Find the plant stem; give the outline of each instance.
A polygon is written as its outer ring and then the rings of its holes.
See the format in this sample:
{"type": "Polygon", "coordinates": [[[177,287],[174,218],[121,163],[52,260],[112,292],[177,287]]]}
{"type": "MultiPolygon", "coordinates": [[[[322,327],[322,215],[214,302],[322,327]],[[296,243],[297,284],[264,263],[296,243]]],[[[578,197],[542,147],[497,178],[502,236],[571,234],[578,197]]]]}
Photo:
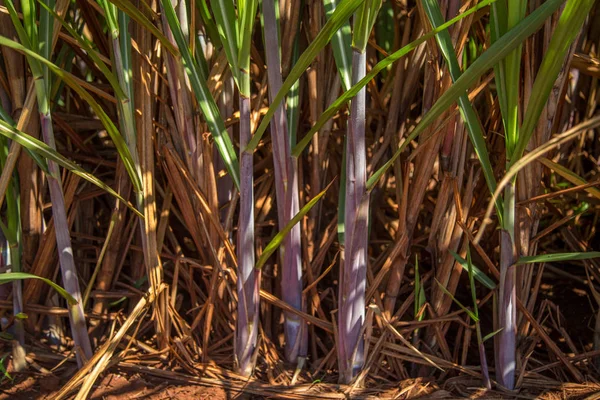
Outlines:
{"type": "Polygon", "coordinates": [[[500,269],[498,322],[501,329],[498,335],[499,342],[496,357],[497,382],[510,390],[514,389],[516,364],[516,277],[515,264],[517,260],[514,237],[515,205],[515,185],[511,183],[505,187],[504,202],[504,226],[500,234],[500,269]]]}
{"type": "MultiPolygon", "coordinates": [[[[78,303],[69,307],[70,324],[75,346],[80,349],[86,359],[92,358],[92,350],[87,330],[77,272],[75,265],[65,206],[64,196],[58,164],[48,160],[48,168],[50,173],[47,177],[52,205],[52,213],[54,221],[57,247],[59,255],[63,285],[67,292],[76,299],[78,303]]],[[[44,140],[51,148],[56,149],[52,125],[52,120],[49,112],[40,113],[41,130],[44,140]]],[[[80,352],[76,352],[79,367],[83,366],[85,360],[80,352]]]]}
{"type": "Polygon", "coordinates": [[[238,262],[237,291],[238,299],[238,312],[235,342],[235,349],[238,372],[247,377],[251,375],[254,369],[256,360],[259,317],[259,297],[260,271],[254,268],[255,261],[254,242],[254,212],[253,179],[253,154],[244,151],[251,136],[250,105],[250,98],[244,96],[240,93],[239,99],[240,117],[240,207],[238,229],[238,241],[236,250],[238,262]]]}
{"type": "Polygon", "coordinates": [[[476,334],[477,336],[480,359],[481,370],[483,378],[483,382],[486,389],[491,390],[491,384],[485,350],[485,346],[482,337],[480,321],[476,321],[476,334]]]}
{"type": "MultiPolygon", "coordinates": [[[[366,189],[366,152],[365,143],[366,89],[362,88],[352,101],[346,145],[346,173],[345,236],[344,261],[340,269],[339,306],[338,358],[340,367],[340,380],[345,383],[349,383],[357,374],[364,364],[363,339],[360,335],[365,317],[365,300],[368,240],[368,204],[369,198],[366,189]]],[[[352,66],[352,79],[353,85],[366,75],[366,53],[355,50],[353,51],[352,66]]]]}
{"type": "MultiPolygon", "coordinates": [[[[291,156],[291,150],[286,113],[283,102],[277,107],[271,127],[271,134],[273,145],[275,183],[279,226],[282,230],[299,211],[297,172],[297,159],[291,156]]],[[[301,234],[300,224],[296,224],[285,238],[284,243],[280,250],[280,258],[283,262],[282,267],[282,298],[286,303],[299,310],[303,310],[302,287],[301,234]]],[[[270,100],[274,99],[282,84],[281,67],[276,13],[274,0],[263,0],[264,33],[269,93],[270,100]]],[[[290,362],[297,362],[298,357],[305,357],[307,350],[307,333],[306,324],[298,315],[287,312],[285,316],[285,357],[290,362]]]]}

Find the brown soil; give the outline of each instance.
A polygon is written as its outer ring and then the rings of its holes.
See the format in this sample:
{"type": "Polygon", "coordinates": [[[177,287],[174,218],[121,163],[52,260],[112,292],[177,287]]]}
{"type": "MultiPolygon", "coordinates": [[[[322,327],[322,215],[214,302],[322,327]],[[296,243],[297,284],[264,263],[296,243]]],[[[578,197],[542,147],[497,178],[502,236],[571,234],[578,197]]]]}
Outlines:
{"type": "MultiPolygon", "coordinates": [[[[196,384],[182,384],[134,375],[128,376],[117,373],[109,373],[96,386],[89,399],[94,400],[131,400],[135,399],[156,400],[164,400],[175,399],[179,400],[190,399],[204,400],[239,399],[258,399],[259,397],[250,397],[227,393],[223,388],[201,386],[196,384]]],[[[0,388],[0,400],[52,400],[63,383],[58,376],[24,376],[16,378],[14,382],[5,381],[0,388]]]]}

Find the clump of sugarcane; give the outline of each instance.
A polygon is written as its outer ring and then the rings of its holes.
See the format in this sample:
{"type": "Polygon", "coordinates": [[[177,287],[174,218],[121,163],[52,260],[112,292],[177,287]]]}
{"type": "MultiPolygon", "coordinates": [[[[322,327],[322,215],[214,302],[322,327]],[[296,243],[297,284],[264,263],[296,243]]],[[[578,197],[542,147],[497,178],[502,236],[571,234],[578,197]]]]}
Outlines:
{"type": "MultiPolygon", "coordinates": [[[[521,68],[521,45],[514,50],[495,67],[495,74],[500,108],[504,127],[507,170],[521,159],[528,144],[557,77],[563,65],[563,61],[570,47],[594,2],[590,0],[581,1],[567,0],[535,80],[527,106],[519,126],[521,68]]],[[[500,278],[497,320],[500,331],[496,345],[496,373],[498,383],[510,389],[515,387],[517,328],[516,266],[520,253],[515,238],[516,190],[516,176],[504,187],[503,212],[500,219],[500,278]]],[[[491,26],[492,42],[511,32],[525,18],[528,3],[515,0],[501,0],[494,3],[491,10],[491,26]]]]}
{"type": "MultiPolygon", "coordinates": [[[[59,167],[54,161],[48,161],[48,171],[47,176],[52,206],[52,210],[63,283],[66,290],[78,303],[69,306],[69,317],[75,346],[79,349],[77,356],[78,364],[82,365],[85,359],[92,357],[92,349],[87,330],[85,318],[81,301],[81,294],[73,254],[65,206],[64,195],[59,167]]],[[[45,7],[39,8],[39,26],[37,19],[37,8],[35,2],[28,2],[29,7],[23,7],[23,25],[20,21],[13,3],[9,0],[5,3],[9,11],[14,25],[22,45],[46,60],[50,60],[52,51],[54,19],[45,7]]],[[[51,113],[51,72],[48,66],[29,54],[27,58],[34,80],[43,139],[50,148],[56,149],[51,113]]],[[[54,1],[42,2],[50,8],[54,7],[54,1]]]]}
{"type": "MultiPolygon", "coordinates": [[[[345,233],[343,265],[340,266],[339,292],[338,341],[337,346],[341,382],[349,383],[361,369],[364,362],[362,330],[365,318],[365,301],[368,249],[368,230],[369,196],[367,192],[367,169],[365,139],[366,109],[366,88],[362,88],[354,98],[351,104],[346,141],[346,174],[344,228],[345,233]]],[[[381,4],[381,0],[371,0],[363,3],[354,16],[352,48],[352,85],[356,84],[366,76],[366,49],[371,31],[381,4]]]]}

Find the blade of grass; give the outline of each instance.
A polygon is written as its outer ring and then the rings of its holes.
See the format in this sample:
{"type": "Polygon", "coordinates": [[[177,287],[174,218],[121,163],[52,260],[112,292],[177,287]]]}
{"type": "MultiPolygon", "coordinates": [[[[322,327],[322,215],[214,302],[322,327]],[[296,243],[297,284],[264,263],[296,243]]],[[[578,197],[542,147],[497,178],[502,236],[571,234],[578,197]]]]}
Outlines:
{"type": "Polygon", "coordinates": [[[597,258],[600,258],[600,252],[573,252],[571,253],[562,253],[544,254],[532,256],[528,256],[520,257],[517,262],[517,265],[529,264],[534,263],[544,263],[559,262],[568,261],[585,260],[597,258]]]}
{"type": "Polygon", "coordinates": [[[325,189],[307,203],[300,210],[290,221],[284,228],[280,230],[264,249],[256,264],[256,269],[261,269],[270,257],[270,256],[274,254],[277,249],[281,244],[287,235],[292,229],[318,202],[325,194],[331,186],[333,182],[331,182],[325,189]]]}

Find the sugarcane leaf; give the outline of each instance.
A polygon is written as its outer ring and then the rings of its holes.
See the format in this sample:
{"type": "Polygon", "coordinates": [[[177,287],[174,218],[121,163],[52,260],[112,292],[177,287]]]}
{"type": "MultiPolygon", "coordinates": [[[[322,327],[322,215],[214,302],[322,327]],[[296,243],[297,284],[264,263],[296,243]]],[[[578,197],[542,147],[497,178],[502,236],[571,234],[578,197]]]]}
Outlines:
{"type": "Polygon", "coordinates": [[[425,292],[423,287],[421,284],[420,274],[419,269],[418,256],[415,256],[415,306],[414,315],[417,316],[417,320],[421,321],[425,318],[423,313],[419,315],[419,312],[423,306],[426,302],[425,292]]]}
{"type": "Polygon", "coordinates": [[[497,330],[492,332],[487,335],[483,337],[482,342],[484,343],[488,340],[492,338],[504,329],[505,328],[501,328],[497,330]]]}
{"type": "Polygon", "coordinates": [[[197,9],[202,19],[203,26],[210,39],[211,43],[218,48],[222,47],[223,45],[221,41],[219,33],[218,28],[211,14],[206,0],[196,0],[197,9]]]}
{"type": "Polygon", "coordinates": [[[377,14],[382,2],[381,0],[365,0],[356,13],[353,20],[354,25],[353,30],[352,47],[363,54],[365,51],[371,31],[376,20],[377,14]]]}
{"type": "Polygon", "coordinates": [[[12,383],[13,379],[12,376],[9,374],[5,366],[5,364],[6,358],[10,355],[8,354],[7,354],[0,359],[0,371],[3,375],[3,378],[1,379],[8,378],[12,383]]]}
{"type": "Polygon", "coordinates": [[[239,87],[241,94],[249,98],[251,97],[250,88],[250,77],[249,73],[250,69],[250,56],[253,27],[258,6],[258,0],[239,0],[238,5],[239,18],[238,21],[238,65],[241,70],[239,78],[240,78],[239,87]]]}
{"type": "Polygon", "coordinates": [[[110,70],[102,59],[99,53],[94,49],[91,46],[87,40],[77,32],[62,18],[53,10],[44,4],[42,0],[38,0],[39,4],[45,9],[59,22],[72,38],[76,40],[79,45],[96,65],[96,66],[110,84],[117,98],[120,98],[125,96],[115,75],[110,70]]]}
{"type": "Polygon", "coordinates": [[[15,315],[16,320],[17,319],[22,320],[28,319],[28,315],[24,313],[20,312],[15,315]]]}
{"type": "MultiPolygon", "coordinates": [[[[458,102],[462,118],[466,125],[468,134],[476,154],[480,162],[490,193],[494,193],[496,189],[496,181],[486,145],[486,141],[481,124],[476,112],[468,98],[468,94],[465,92],[458,98],[458,102]]],[[[450,35],[448,31],[444,30],[436,35],[436,40],[448,65],[449,72],[453,82],[460,78],[462,73],[450,35]]],[[[422,0],[423,7],[434,29],[445,23],[437,0],[422,0]]],[[[497,215],[501,218],[503,214],[503,204],[500,198],[496,202],[497,215]]]]}
{"type": "MultiPolygon", "coordinates": [[[[329,106],[314,125],[307,133],[293,150],[293,155],[298,157],[310,142],[315,133],[319,131],[327,121],[333,117],[338,111],[344,107],[347,102],[357,95],[360,90],[364,87],[375,77],[393,63],[397,61],[426,41],[432,38],[438,33],[446,29],[462,19],[497,0],[484,0],[477,5],[445,23],[398,50],[375,65],[360,81],[345,92],[329,106]]],[[[447,101],[448,105],[444,109],[445,111],[453,102],[457,96],[447,101]]],[[[465,85],[460,94],[468,89],[469,85],[465,85]]],[[[429,120],[428,125],[433,122],[429,120]]]]}
{"type": "Polygon", "coordinates": [[[188,77],[206,121],[215,141],[218,150],[225,164],[227,170],[238,190],[240,186],[239,173],[239,166],[237,157],[230,138],[215,101],[211,94],[206,81],[202,77],[199,68],[191,54],[170,0],[163,0],[162,2],[166,17],[173,35],[180,50],[184,66],[188,77]]]}
{"type": "MultiPolygon", "coordinates": [[[[351,46],[352,36],[350,25],[348,22],[345,22],[338,31],[337,30],[331,40],[331,46],[343,89],[344,91],[348,90],[351,86],[352,52],[351,46]]],[[[330,18],[337,6],[338,0],[324,0],[323,2],[327,18],[330,18]]]]}
{"type": "MultiPolygon", "coordinates": [[[[547,167],[551,169],[556,173],[571,183],[575,185],[587,185],[589,181],[587,181],[571,170],[544,157],[540,157],[538,161],[547,167]]],[[[600,199],[600,189],[593,187],[583,189],[593,196],[598,199],[600,199]]]]}
{"type": "MultiPolygon", "coordinates": [[[[495,43],[506,31],[507,15],[506,2],[503,0],[491,4],[490,15],[490,28],[491,44],[495,43]]],[[[506,81],[506,74],[504,62],[501,61],[494,65],[495,80],[497,93],[501,114],[502,115],[507,115],[508,111],[507,100],[507,93],[505,85],[506,81]]]]}
{"type": "Polygon", "coordinates": [[[251,152],[255,150],[276,110],[283,100],[293,85],[305,72],[314,59],[329,42],[333,36],[342,26],[362,3],[364,0],[343,0],[337,7],[334,12],[319,33],[302,54],[294,66],[277,94],[270,105],[268,110],[248,145],[245,151],[251,152]]]}
{"type": "Polygon", "coordinates": [[[67,300],[70,306],[75,305],[78,303],[76,299],[68,293],[65,289],[48,279],[31,274],[27,273],[19,272],[8,272],[0,274],[0,285],[8,283],[19,280],[32,279],[37,279],[42,281],[50,286],[60,295],[67,300]]]}
{"type": "MultiPolygon", "coordinates": [[[[485,51],[437,101],[398,148],[390,160],[373,174],[369,180],[367,185],[370,191],[375,184],[392,165],[410,143],[441,116],[456,100],[462,94],[485,72],[501,60],[528,37],[539,29],[545,21],[549,17],[560,7],[564,0],[548,0],[530,14],[485,51]]],[[[477,4],[481,6],[484,2],[477,4]]]]}
{"type": "Polygon", "coordinates": [[[476,289],[474,279],[474,271],[471,258],[470,245],[467,248],[467,259],[468,273],[472,299],[474,310],[475,315],[479,318],[479,313],[477,301],[476,289]]]}
{"type": "MultiPolygon", "coordinates": [[[[344,91],[348,90],[351,86],[352,60],[352,35],[349,22],[345,22],[342,26],[335,34],[331,40],[331,44],[342,87],[344,91]]],[[[338,205],[338,216],[337,223],[338,241],[340,245],[344,245],[345,239],[345,219],[346,177],[346,137],[344,134],[344,142],[342,148],[342,159],[340,175],[340,183],[338,205]]],[[[330,18],[337,6],[337,0],[323,0],[327,18],[330,18]]]]}
{"type": "MultiPolygon", "coordinates": [[[[134,20],[150,32],[160,41],[161,45],[175,57],[180,55],[178,50],[162,33],[138,8],[138,7],[128,0],[108,0],[134,20]]],[[[144,7],[149,7],[145,2],[139,3],[144,7]]]]}
{"type": "Polygon", "coordinates": [[[526,256],[519,258],[516,264],[517,265],[529,264],[534,263],[557,262],[570,261],[583,260],[587,260],[596,258],[600,258],[600,252],[596,252],[581,252],[559,253],[546,254],[531,256],[526,256]]]}
{"type": "Polygon", "coordinates": [[[135,213],[141,217],[144,216],[135,207],[117,193],[110,187],[97,178],[50,147],[44,143],[23,132],[19,131],[15,127],[0,119],[0,134],[18,143],[28,150],[56,163],[60,166],[67,169],[78,176],[97,186],[121,201],[135,213]]]}
{"type": "Polygon", "coordinates": [[[233,0],[218,0],[211,2],[212,9],[215,18],[217,30],[229,64],[231,72],[237,85],[239,85],[239,73],[240,69],[238,63],[239,63],[238,56],[239,49],[238,48],[238,26],[236,18],[236,12],[233,0]]]}
{"type": "Polygon", "coordinates": [[[567,53],[595,2],[594,0],[567,0],[566,4],[545,52],[543,60],[535,80],[520,131],[520,136],[513,154],[511,158],[509,167],[513,165],[523,154],[528,144],[560,71],[567,53]]]}
{"type": "Polygon", "coordinates": [[[60,68],[48,60],[18,43],[0,35],[0,45],[8,47],[18,51],[26,55],[29,59],[33,59],[46,66],[56,75],[71,87],[71,88],[80,95],[82,99],[88,103],[103,124],[116,147],[135,189],[141,191],[141,178],[138,174],[131,154],[123,138],[110,118],[92,96],[82,87],[78,78],[60,68]]]}
{"type": "MultiPolygon", "coordinates": [[[[490,290],[494,290],[496,287],[496,285],[492,279],[491,279],[477,267],[471,263],[472,274],[474,278],[490,290]]],[[[454,258],[461,266],[464,269],[468,271],[469,269],[469,265],[468,261],[463,258],[452,250],[448,250],[454,258]]]]}
{"type": "Polygon", "coordinates": [[[116,5],[112,4],[107,0],[98,0],[98,2],[104,11],[106,21],[112,38],[118,37],[119,33],[119,26],[117,16],[117,9],[116,5]]]}
{"type": "Polygon", "coordinates": [[[292,229],[318,202],[325,194],[331,186],[333,182],[331,182],[327,187],[307,203],[285,226],[282,230],[280,230],[264,249],[256,264],[256,269],[261,269],[265,264],[271,255],[275,252],[292,229]]]}
{"type": "Polygon", "coordinates": [[[463,305],[462,304],[461,302],[456,299],[454,295],[447,290],[436,278],[435,281],[438,285],[440,289],[454,301],[462,310],[466,312],[473,321],[478,322],[479,318],[469,309],[463,305]]]}
{"type": "MultiPolygon", "coordinates": [[[[290,149],[294,147],[296,143],[300,112],[300,80],[298,80],[292,86],[286,99],[287,111],[288,129],[290,149]]],[[[299,56],[299,39],[297,34],[293,47],[292,56],[292,65],[295,65],[299,56]]]]}

